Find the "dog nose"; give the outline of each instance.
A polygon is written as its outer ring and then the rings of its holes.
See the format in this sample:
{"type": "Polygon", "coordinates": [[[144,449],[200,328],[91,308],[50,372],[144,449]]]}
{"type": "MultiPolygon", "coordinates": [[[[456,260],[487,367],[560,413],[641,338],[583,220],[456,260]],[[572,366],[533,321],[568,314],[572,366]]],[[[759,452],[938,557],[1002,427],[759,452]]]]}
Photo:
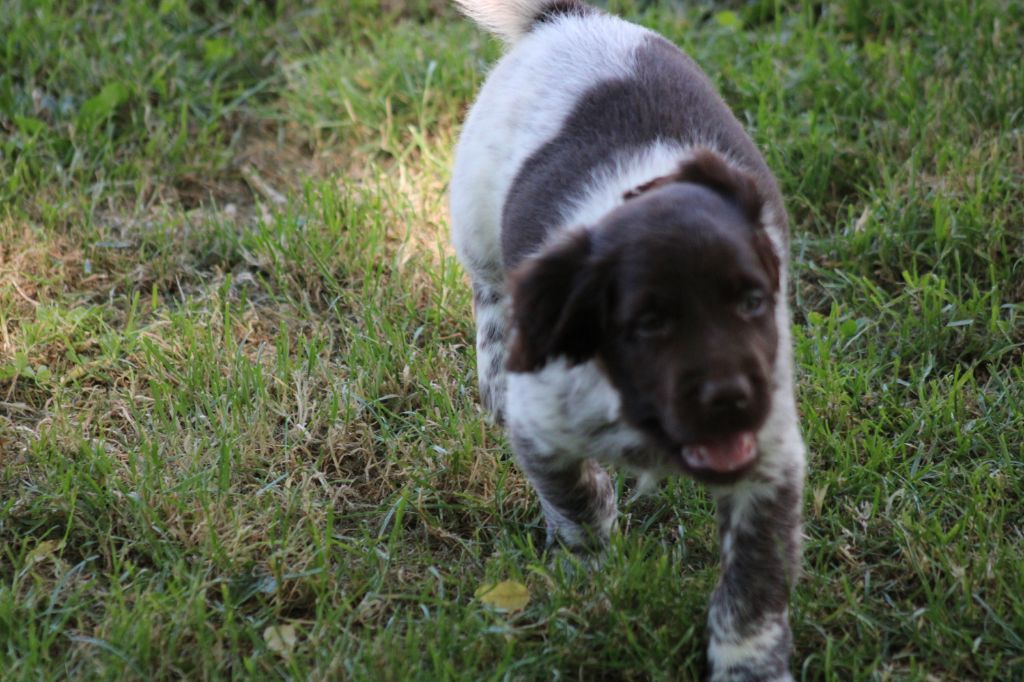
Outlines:
{"type": "Polygon", "coordinates": [[[729,377],[704,380],[701,386],[698,397],[700,408],[707,417],[724,417],[746,412],[751,405],[754,395],[753,387],[750,380],[744,374],[737,374],[729,377]]]}

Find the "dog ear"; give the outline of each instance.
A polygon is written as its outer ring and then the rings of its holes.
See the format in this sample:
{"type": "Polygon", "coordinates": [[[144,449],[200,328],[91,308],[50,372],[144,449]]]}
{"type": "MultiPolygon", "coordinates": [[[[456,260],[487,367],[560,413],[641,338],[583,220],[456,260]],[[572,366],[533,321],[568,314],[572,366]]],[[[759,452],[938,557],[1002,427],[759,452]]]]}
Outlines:
{"type": "Polygon", "coordinates": [[[768,276],[771,283],[773,292],[778,292],[781,286],[780,277],[780,259],[767,233],[763,228],[759,227],[754,231],[753,238],[753,244],[757,255],[768,276]]]}
{"type": "Polygon", "coordinates": [[[603,323],[605,288],[604,267],[595,261],[591,234],[585,230],[580,230],[512,273],[512,323],[514,331],[507,361],[507,370],[514,372],[526,372],[541,369],[549,359],[565,355],[573,365],[580,363],[595,355],[603,323]]]}
{"type": "Polygon", "coordinates": [[[761,211],[764,202],[753,178],[746,173],[731,166],[718,154],[708,149],[697,149],[692,158],[682,163],[676,172],[663,176],[659,176],[624,193],[622,199],[627,200],[637,197],[650,190],[676,182],[685,182],[703,185],[714,191],[727,200],[736,204],[748,219],[755,224],[759,224],[761,211]]]}
{"type": "Polygon", "coordinates": [[[677,177],[678,181],[700,184],[710,188],[727,200],[736,204],[747,218],[755,227],[753,241],[758,256],[776,291],[779,287],[780,260],[761,221],[761,214],[765,202],[753,178],[746,173],[731,166],[719,155],[707,149],[703,149],[696,152],[693,158],[682,165],[677,177]]]}
{"type": "Polygon", "coordinates": [[[676,177],[677,181],[704,185],[738,206],[747,218],[754,224],[760,226],[760,216],[764,201],[753,178],[746,173],[729,165],[720,155],[706,149],[697,150],[693,158],[683,163],[676,177]]]}

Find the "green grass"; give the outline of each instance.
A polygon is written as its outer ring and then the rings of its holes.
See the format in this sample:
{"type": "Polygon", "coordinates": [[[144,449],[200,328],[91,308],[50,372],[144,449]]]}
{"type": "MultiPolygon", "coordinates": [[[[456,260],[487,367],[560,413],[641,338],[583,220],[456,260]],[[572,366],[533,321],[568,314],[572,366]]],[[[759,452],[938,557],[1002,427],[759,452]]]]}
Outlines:
{"type": "MultiPolygon", "coordinates": [[[[0,665],[3,679],[208,679],[234,677],[311,679],[697,679],[702,671],[706,601],[718,571],[713,510],[701,486],[679,479],[623,507],[623,523],[603,570],[591,573],[543,555],[540,512],[498,429],[488,425],[477,404],[469,290],[447,244],[446,181],[460,118],[500,48],[439,2],[66,2],[13,0],[0,11],[0,665]],[[533,599],[520,614],[494,614],[472,597],[482,583],[504,579],[524,581],[533,599]],[[295,643],[277,651],[264,633],[271,626],[293,626],[295,643]]],[[[807,680],[1024,680],[1024,69],[1024,5],[1014,0],[803,3],[761,0],[753,2],[611,2],[613,9],[665,33],[702,63],[760,144],[784,188],[793,220],[795,330],[800,405],[809,452],[805,571],[794,596],[795,674],[807,680]]]]}

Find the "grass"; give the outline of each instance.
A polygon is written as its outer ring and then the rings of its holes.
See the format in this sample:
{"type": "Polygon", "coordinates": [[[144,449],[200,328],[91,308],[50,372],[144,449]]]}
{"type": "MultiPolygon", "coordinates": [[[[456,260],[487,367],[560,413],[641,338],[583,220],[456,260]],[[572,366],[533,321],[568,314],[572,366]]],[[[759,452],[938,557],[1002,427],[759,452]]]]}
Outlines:
{"type": "MultiPolygon", "coordinates": [[[[705,604],[718,570],[712,508],[700,486],[680,479],[623,506],[623,534],[615,538],[603,571],[588,573],[544,555],[538,504],[510,460],[507,444],[477,408],[469,292],[447,243],[446,180],[460,118],[500,48],[439,2],[73,2],[12,0],[0,15],[0,666],[4,680],[225,678],[366,679],[697,679],[702,672],[705,604]],[[533,597],[522,613],[494,614],[472,596],[481,583],[504,579],[523,581],[533,597]]],[[[805,573],[794,596],[795,674],[806,680],[1004,680],[1024,678],[1024,74],[1024,6],[1014,1],[756,2],[610,3],[615,10],[665,33],[703,64],[759,142],[785,190],[793,220],[795,330],[800,405],[809,449],[805,573]]]]}

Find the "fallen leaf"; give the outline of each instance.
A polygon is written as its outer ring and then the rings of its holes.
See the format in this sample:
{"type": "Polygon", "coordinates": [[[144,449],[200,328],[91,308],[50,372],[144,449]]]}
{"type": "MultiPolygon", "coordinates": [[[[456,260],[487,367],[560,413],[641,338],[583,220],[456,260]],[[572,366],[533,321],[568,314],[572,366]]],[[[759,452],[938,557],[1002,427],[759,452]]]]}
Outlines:
{"type": "Polygon", "coordinates": [[[719,25],[729,29],[738,30],[742,28],[742,19],[733,11],[726,10],[715,13],[714,18],[719,25]]]}
{"type": "Polygon", "coordinates": [[[475,591],[474,596],[483,603],[497,610],[508,612],[513,612],[523,609],[530,600],[530,594],[527,586],[515,581],[503,581],[496,583],[486,583],[482,585],[475,591]]]}
{"type": "Polygon", "coordinates": [[[263,637],[268,648],[278,654],[285,658],[289,657],[297,641],[297,634],[294,625],[283,624],[285,625],[274,625],[266,627],[263,632],[263,637]]]}
{"type": "Polygon", "coordinates": [[[56,552],[59,552],[64,546],[64,540],[57,541],[48,540],[39,543],[34,549],[30,551],[26,557],[26,566],[32,566],[43,561],[56,552]]]}

